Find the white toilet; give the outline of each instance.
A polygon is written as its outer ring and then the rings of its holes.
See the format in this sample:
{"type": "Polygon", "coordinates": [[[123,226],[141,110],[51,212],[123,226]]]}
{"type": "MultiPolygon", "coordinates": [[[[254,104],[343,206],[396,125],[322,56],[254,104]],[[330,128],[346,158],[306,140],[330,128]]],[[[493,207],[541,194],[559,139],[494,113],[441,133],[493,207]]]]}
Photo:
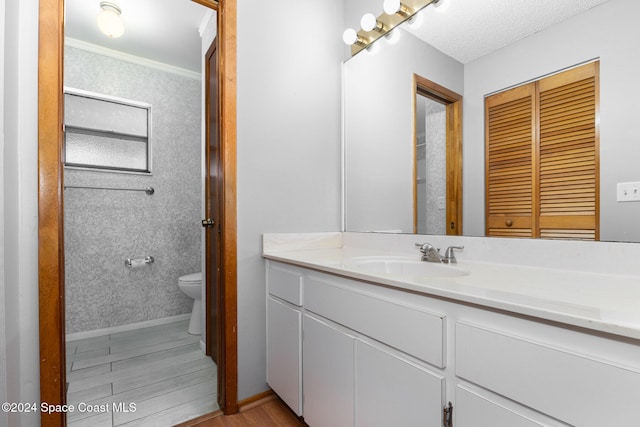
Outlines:
{"type": "Polygon", "coordinates": [[[179,277],[178,285],[181,291],[188,296],[194,299],[194,302],[191,317],[188,329],[188,333],[194,335],[200,335],[202,332],[201,312],[202,308],[202,273],[198,272],[179,277]]]}

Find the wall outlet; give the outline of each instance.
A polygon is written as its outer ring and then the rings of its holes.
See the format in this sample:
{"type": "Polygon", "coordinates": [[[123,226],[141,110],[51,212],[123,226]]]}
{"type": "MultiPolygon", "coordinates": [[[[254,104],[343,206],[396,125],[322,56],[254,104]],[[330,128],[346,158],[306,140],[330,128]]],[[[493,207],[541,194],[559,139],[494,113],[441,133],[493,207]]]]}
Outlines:
{"type": "Polygon", "coordinates": [[[627,182],[625,183],[617,183],[617,202],[627,202],[640,201],[640,182],[627,182]]]}

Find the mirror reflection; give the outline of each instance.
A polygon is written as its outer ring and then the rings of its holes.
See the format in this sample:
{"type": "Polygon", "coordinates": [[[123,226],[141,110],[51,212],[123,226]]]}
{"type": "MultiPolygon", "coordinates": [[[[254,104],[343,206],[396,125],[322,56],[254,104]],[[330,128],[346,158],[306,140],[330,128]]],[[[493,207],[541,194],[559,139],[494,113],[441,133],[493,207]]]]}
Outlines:
{"type": "MultiPolygon", "coordinates": [[[[489,96],[594,61],[599,60],[598,90],[595,119],[595,133],[600,141],[596,154],[600,175],[595,184],[598,197],[595,213],[599,227],[599,240],[640,242],[640,229],[634,222],[640,215],[640,203],[626,201],[623,192],[626,184],[640,181],[637,165],[640,154],[634,147],[640,136],[640,130],[633,126],[639,88],[632,83],[640,58],[633,41],[640,39],[640,31],[631,17],[640,12],[638,4],[628,0],[536,3],[535,10],[528,10],[526,2],[498,2],[480,5],[464,0],[451,1],[441,0],[437,6],[428,6],[423,12],[423,25],[417,30],[404,23],[393,38],[381,38],[370,48],[347,60],[344,67],[345,171],[345,221],[347,231],[395,231],[409,233],[419,231],[417,216],[416,199],[420,166],[419,150],[415,150],[419,124],[413,102],[413,75],[417,74],[462,96],[462,235],[487,236],[485,141],[485,99],[489,96]]],[[[433,195],[436,211],[439,204],[436,191],[433,195]]],[[[370,2],[368,8],[379,7],[370,2]]]]}

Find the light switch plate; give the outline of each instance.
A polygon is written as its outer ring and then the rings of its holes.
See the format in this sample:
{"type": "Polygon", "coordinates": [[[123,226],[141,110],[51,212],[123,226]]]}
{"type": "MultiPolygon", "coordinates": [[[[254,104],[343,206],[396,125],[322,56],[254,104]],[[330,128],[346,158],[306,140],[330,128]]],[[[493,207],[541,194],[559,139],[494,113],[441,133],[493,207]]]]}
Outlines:
{"type": "Polygon", "coordinates": [[[627,202],[640,201],[640,182],[627,182],[623,183],[617,183],[617,202],[627,202]]]}

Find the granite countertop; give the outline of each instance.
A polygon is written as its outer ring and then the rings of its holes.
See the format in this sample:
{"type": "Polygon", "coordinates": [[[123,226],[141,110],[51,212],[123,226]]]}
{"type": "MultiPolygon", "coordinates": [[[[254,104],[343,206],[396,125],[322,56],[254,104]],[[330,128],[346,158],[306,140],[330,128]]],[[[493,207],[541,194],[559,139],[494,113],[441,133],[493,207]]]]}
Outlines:
{"type": "Polygon", "coordinates": [[[377,272],[362,265],[362,261],[391,260],[417,263],[420,256],[354,247],[330,247],[332,248],[275,250],[271,247],[262,253],[265,258],[354,279],[366,281],[430,296],[435,296],[507,311],[597,331],[640,340],[640,277],[610,274],[602,274],[577,271],[485,262],[459,260],[457,265],[434,265],[438,269],[444,269],[442,274],[435,272],[432,276],[426,277],[416,274],[398,274],[377,272]],[[447,273],[460,274],[448,277],[447,273]]]}

